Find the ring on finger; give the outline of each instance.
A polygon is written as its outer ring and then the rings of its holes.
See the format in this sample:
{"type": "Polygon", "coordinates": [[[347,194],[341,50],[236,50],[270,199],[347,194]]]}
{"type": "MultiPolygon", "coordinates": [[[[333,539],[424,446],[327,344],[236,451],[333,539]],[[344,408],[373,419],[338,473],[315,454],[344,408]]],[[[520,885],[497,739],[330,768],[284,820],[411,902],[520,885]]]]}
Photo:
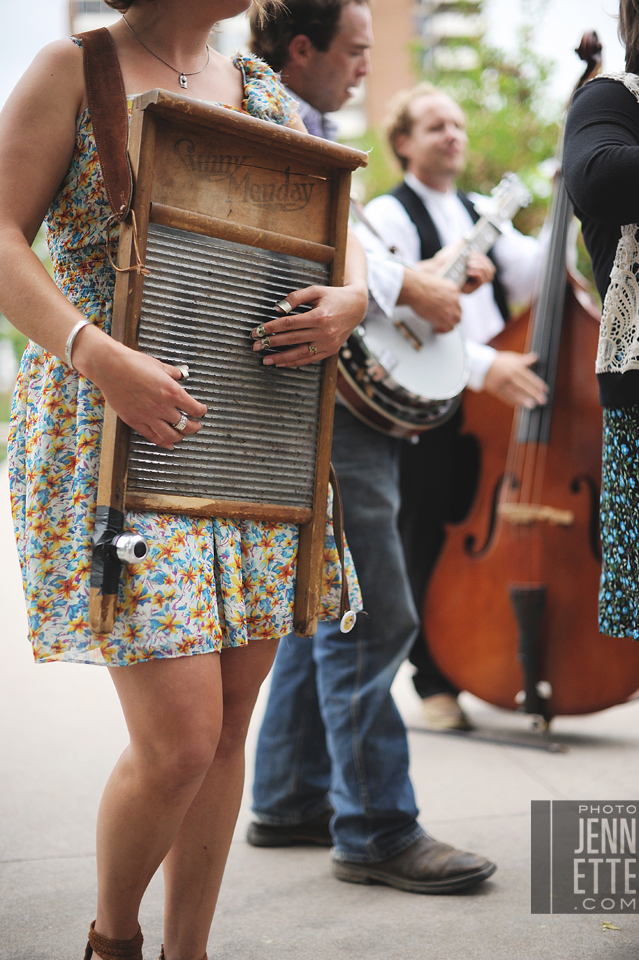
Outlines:
{"type": "Polygon", "coordinates": [[[183,432],[187,424],[188,420],[188,416],[183,412],[181,412],[181,416],[178,422],[170,425],[179,432],[183,432]]]}
{"type": "Polygon", "coordinates": [[[255,334],[256,338],[263,338],[267,336],[264,324],[260,323],[255,329],[255,334]]]}
{"type": "Polygon", "coordinates": [[[313,355],[317,354],[317,348],[313,345],[309,343],[308,348],[309,352],[313,355]]]}
{"type": "Polygon", "coordinates": [[[294,309],[286,298],[285,298],[276,303],[276,307],[278,307],[283,313],[288,314],[294,309]]]}
{"type": "Polygon", "coordinates": [[[266,349],[270,347],[270,340],[269,336],[263,336],[261,339],[261,349],[266,349]]]}

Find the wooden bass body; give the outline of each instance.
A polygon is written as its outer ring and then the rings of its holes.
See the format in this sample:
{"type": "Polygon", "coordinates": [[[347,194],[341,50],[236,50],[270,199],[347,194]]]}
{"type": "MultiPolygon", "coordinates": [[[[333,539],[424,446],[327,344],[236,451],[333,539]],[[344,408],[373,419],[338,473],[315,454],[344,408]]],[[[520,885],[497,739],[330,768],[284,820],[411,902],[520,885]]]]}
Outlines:
{"type": "MultiPolygon", "coordinates": [[[[543,584],[546,594],[534,664],[530,665],[541,704],[537,711],[547,717],[591,713],[624,701],[639,688],[639,646],[630,640],[600,636],[598,629],[597,602],[601,568],[598,519],[601,466],[601,411],[594,368],[600,319],[592,301],[574,281],[567,289],[554,402],[556,411],[547,448],[543,487],[535,498],[539,504],[555,509],[554,522],[539,519],[513,524],[498,508],[509,487],[522,483],[522,476],[508,477],[507,461],[514,411],[488,394],[467,392],[464,398],[464,432],[476,435],[481,447],[481,468],[475,500],[465,521],[448,529],[446,542],[428,587],[423,616],[431,652],[441,670],[456,686],[506,710],[518,710],[522,705],[526,682],[521,656],[521,627],[515,615],[510,592],[522,581],[543,584]]],[[[492,344],[501,349],[525,352],[528,341],[529,312],[511,322],[492,344]]]]}

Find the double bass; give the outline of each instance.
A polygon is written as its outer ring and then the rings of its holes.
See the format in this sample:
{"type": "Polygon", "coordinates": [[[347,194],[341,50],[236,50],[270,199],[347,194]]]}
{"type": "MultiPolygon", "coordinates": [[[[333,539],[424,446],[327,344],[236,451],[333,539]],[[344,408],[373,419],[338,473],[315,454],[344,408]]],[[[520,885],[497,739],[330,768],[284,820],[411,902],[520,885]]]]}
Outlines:
{"type": "MultiPolygon", "coordinates": [[[[465,520],[447,530],[447,539],[425,597],[424,626],[432,655],[442,671],[457,686],[494,705],[535,715],[546,728],[554,716],[586,714],[623,702],[639,688],[639,646],[629,639],[603,637],[598,633],[597,606],[601,560],[599,536],[599,501],[602,419],[594,370],[600,317],[580,278],[568,274],[566,263],[567,235],[574,214],[560,172],[556,178],[550,218],[550,239],[540,274],[538,297],[532,311],[510,322],[491,344],[499,349],[537,352],[536,371],[549,385],[548,403],[541,408],[512,410],[485,393],[464,396],[464,430],[477,438],[481,449],[481,467],[474,501],[465,520]]],[[[579,85],[598,73],[601,47],[595,33],[585,34],[577,53],[588,65],[579,85]]]]}

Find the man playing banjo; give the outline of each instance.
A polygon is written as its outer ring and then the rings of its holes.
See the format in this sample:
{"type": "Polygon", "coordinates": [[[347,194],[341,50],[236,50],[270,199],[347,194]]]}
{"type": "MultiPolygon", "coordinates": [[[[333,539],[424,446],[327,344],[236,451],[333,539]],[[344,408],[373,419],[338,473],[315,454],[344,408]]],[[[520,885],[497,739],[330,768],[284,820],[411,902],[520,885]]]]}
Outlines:
{"type": "MultiPolygon", "coordinates": [[[[390,194],[373,199],[364,210],[367,218],[385,242],[405,264],[413,264],[435,256],[442,246],[458,243],[471,230],[479,215],[470,199],[456,190],[455,181],[465,166],[468,141],[463,111],[456,102],[429,84],[421,84],[395,99],[387,131],[391,146],[405,173],[404,182],[390,194]]],[[[497,269],[493,282],[462,298],[461,329],[465,336],[470,374],[468,388],[487,391],[507,404],[533,407],[546,402],[546,384],[530,369],[536,359],[535,355],[496,350],[486,344],[505,327],[509,303],[527,303],[531,298],[539,261],[539,243],[519,233],[507,222],[490,252],[497,269]]],[[[463,488],[476,471],[476,453],[461,434],[461,410],[442,427],[422,434],[416,444],[401,444],[401,528],[415,605],[421,612],[428,579],[443,543],[445,520],[462,519],[472,497],[472,489],[463,488]]],[[[468,727],[457,701],[458,690],[441,674],[429,655],[426,639],[420,631],[409,657],[417,669],[413,682],[423,701],[423,717],[428,726],[438,729],[468,727]]],[[[479,207],[489,198],[476,198],[479,207]]]]}

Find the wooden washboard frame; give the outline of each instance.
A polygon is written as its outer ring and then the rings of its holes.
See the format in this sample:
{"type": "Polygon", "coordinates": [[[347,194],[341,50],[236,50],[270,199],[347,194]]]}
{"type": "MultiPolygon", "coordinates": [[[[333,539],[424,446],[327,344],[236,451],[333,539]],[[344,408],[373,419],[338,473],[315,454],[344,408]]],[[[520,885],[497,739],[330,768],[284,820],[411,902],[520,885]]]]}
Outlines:
{"type": "MultiPolygon", "coordinates": [[[[334,285],[343,284],[351,172],[367,162],[366,154],[236,112],[156,89],[134,100],[129,137],[129,153],[135,185],[133,206],[141,259],[146,260],[149,234],[158,224],[172,237],[214,238],[232,251],[253,248],[296,263],[326,265],[326,281],[334,285]]],[[[300,526],[295,599],[294,629],[299,636],[312,636],[316,630],[319,610],[337,362],[336,355],[324,361],[318,378],[319,400],[312,503],[305,506],[286,504],[280,500],[168,495],[151,488],[127,490],[131,431],[107,405],[104,422],[97,505],[125,513],[126,509],[294,523],[300,526]]],[[[111,335],[131,348],[138,349],[145,278],[133,272],[117,274],[111,335]]],[[[96,633],[109,633],[113,626],[118,595],[91,588],[90,623],[96,633]]],[[[121,227],[117,266],[124,269],[136,263],[133,222],[130,215],[121,227]]],[[[276,296],[265,321],[274,317],[276,296]]],[[[177,451],[194,439],[190,437],[176,446],[177,451]]],[[[252,346],[247,340],[247,359],[252,346]]],[[[193,396],[202,399],[193,386],[193,396]]],[[[296,288],[290,285],[281,295],[296,288]]]]}

